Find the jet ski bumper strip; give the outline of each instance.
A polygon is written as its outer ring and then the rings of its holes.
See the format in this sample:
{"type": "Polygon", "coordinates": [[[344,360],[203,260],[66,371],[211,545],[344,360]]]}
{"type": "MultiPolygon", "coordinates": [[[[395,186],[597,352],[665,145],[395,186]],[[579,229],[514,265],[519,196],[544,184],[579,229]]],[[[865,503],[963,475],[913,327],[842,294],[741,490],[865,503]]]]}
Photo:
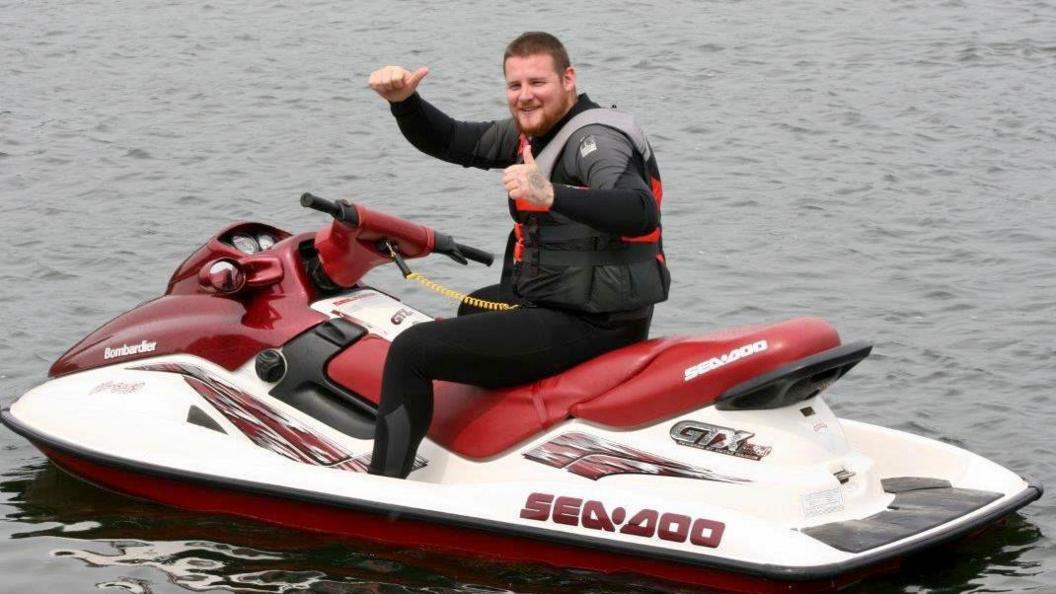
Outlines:
{"type": "MultiPolygon", "coordinates": [[[[472,550],[483,557],[496,556],[615,572],[633,572],[677,581],[716,585],[719,580],[781,582],[825,582],[829,587],[850,583],[875,572],[892,569],[902,557],[952,541],[999,520],[1040,497],[1044,489],[1034,482],[982,515],[898,547],[860,555],[846,561],[815,566],[784,566],[754,563],[588,537],[500,522],[418,509],[279,486],[176,470],[91,451],[36,431],[22,423],[5,408],[0,413],[2,423],[44,451],[56,464],[82,479],[124,493],[191,510],[228,513],[301,529],[359,536],[374,540],[460,551],[472,550]],[[413,531],[393,529],[393,520],[418,524],[422,529],[413,531]],[[356,519],[332,524],[336,513],[356,519]],[[475,531],[476,536],[468,539],[467,529],[475,531]],[[480,539],[481,547],[468,544],[480,539]]],[[[819,591],[805,583],[803,589],[769,584],[773,591],[819,591]]]]}

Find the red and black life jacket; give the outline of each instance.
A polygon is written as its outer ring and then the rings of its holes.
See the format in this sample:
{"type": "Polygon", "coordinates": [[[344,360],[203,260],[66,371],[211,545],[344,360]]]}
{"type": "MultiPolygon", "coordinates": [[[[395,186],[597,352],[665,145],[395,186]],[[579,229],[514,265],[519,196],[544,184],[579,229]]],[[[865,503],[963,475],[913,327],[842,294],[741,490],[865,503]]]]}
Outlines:
{"type": "MultiPolygon", "coordinates": [[[[512,288],[515,296],[533,303],[596,313],[620,312],[637,310],[666,299],[670,280],[663,252],[660,226],[648,234],[635,237],[618,236],[602,232],[558,213],[534,205],[524,200],[516,200],[511,211],[515,219],[512,288]]],[[[648,182],[659,209],[663,194],[661,179],[653,152],[644,134],[629,114],[605,108],[593,108],[581,112],[566,122],[535,159],[542,173],[554,183],[561,183],[558,161],[566,145],[575,132],[588,125],[603,125],[619,131],[632,142],[639,171],[648,182]]]]}

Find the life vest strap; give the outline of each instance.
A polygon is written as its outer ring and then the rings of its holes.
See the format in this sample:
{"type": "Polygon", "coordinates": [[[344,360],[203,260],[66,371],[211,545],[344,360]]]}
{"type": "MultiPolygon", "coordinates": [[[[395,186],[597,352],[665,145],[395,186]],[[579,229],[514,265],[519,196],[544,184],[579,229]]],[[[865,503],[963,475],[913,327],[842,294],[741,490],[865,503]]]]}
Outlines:
{"type": "Polygon", "coordinates": [[[625,249],[611,250],[558,250],[550,249],[543,251],[533,247],[523,247],[521,257],[542,266],[593,266],[626,265],[653,260],[659,253],[659,246],[655,243],[628,244],[625,249]]]}
{"type": "Polygon", "coordinates": [[[532,239],[542,244],[599,238],[605,239],[611,237],[585,224],[572,222],[558,225],[547,225],[539,224],[532,239]]]}
{"type": "Polygon", "coordinates": [[[524,237],[524,225],[518,222],[514,223],[513,230],[515,241],[513,252],[513,262],[520,262],[523,258],[523,253],[525,248],[524,237]]]}

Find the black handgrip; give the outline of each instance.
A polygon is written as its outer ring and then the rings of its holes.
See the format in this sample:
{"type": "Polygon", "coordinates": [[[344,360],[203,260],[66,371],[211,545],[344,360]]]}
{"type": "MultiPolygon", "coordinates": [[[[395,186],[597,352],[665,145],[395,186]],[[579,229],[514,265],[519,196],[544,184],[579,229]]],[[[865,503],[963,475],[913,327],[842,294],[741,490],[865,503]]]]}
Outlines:
{"type": "Polygon", "coordinates": [[[343,221],[354,226],[358,224],[358,213],[354,206],[345,201],[335,202],[330,201],[305,191],[300,198],[300,202],[303,207],[309,208],[329,214],[336,219],[343,221]]]}
{"type": "Polygon", "coordinates": [[[494,261],[494,256],[492,253],[476,248],[462,244],[457,244],[460,252],[468,259],[483,264],[490,267],[494,261]]]}
{"type": "Polygon", "coordinates": [[[335,203],[305,191],[300,198],[300,202],[303,207],[309,208],[323,212],[335,217],[341,214],[340,208],[335,203]]]}

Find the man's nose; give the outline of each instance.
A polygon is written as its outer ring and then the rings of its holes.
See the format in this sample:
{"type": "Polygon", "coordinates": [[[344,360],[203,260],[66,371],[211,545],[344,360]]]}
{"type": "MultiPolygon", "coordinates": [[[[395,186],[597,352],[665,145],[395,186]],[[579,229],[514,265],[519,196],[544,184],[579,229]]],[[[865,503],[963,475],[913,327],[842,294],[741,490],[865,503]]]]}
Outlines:
{"type": "Polygon", "coordinates": [[[529,85],[522,86],[518,95],[518,100],[522,102],[527,102],[532,100],[533,96],[532,90],[529,85]]]}

